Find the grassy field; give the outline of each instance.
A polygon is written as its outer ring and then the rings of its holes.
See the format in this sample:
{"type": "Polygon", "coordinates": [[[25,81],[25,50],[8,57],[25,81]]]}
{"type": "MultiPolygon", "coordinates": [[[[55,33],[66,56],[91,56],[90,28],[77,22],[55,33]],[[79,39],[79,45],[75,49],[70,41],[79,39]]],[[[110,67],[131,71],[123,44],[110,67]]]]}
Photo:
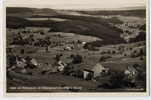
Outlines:
{"type": "Polygon", "coordinates": [[[94,36],[99,38],[104,39],[105,42],[109,44],[112,40],[112,43],[120,43],[125,41],[120,37],[121,30],[120,32],[118,29],[114,28],[113,27],[109,25],[108,21],[107,21],[104,19],[99,18],[95,18],[80,16],[62,15],[58,15],[60,16],[54,16],[50,18],[56,17],[54,18],[64,18],[69,20],[65,21],[58,22],[50,20],[44,21],[29,21],[21,18],[13,17],[7,17],[7,26],[10,27],[15,27],[36,26],[49,27],[51,29],[50,31],[73,33],[79,34],[82,35],[94,36]],[[14,23],[16,24],[13,24],[14,23]],[[113,38],[110,38],[111,37],[113,38]]]}
{"type": "MultiPolygon", "coordinates": [[[[101,62],[102,65],[115,71],[124,71],[127,67],[137,63],[138,64],[142,66],[144,70],[142,71],[145,71],[145,65],[146,67],[145,59],[140,61],[139,57],[133,58],[126,56],[128,57],[126,57],[121,54],[101,54],[102,51],[113,50],[114,50],[119,47],[124,45],[126,47],[130,46],[131,47],[138,47],[144,44],[141,42],[138,43],[135,43],[127,45],[123,44],[115,45],[111,45],[102,47],[101,46],[99,51],[91,51],[81,48],[77,50],[76,49],[71,51],[64,50],[64,51],[58,49],[61,49],[61,47],[56,47],[49,49],[49,52],[45,53],[45,48],[40,47],[26,46],[14,46],[14,51],[16,51],[16,55],[17,54],[23,57],[29,56],[36,59],[40,65],[39,69],[29,70],[33,72],[32,76],[30,75],[26,75],[18,73],[13,73],[13,71],[11,75],[16,79],[12,80],[7,80],[8,87],[8,92],[30,92],[35,92],[33,91],[40,92],[42,91],[47,92],[70,92],[75,90],[65,89],[64,90],[65,86],[70,87],[77,87],[81,88],[74,91],[85,92],[90,92],[97,91],[101,92],[108,91],[127,91],[129,90],[103,89],[97,88],[97,86],[109,80],[105,77],[100,80],[102,80],[101,82],[87,81],[80,78],[75,78],[77,77],[63,75],[60,73],[41,75],[41,72],[44,67],[43,64],[47,63],[52,64],[55,62],[54,58],[56,54],[61,53],[64,55],[60,59],[65,63],[70,63],[72,60],[68,58],[72,54],[77,54],[81,55],[84,59],[82,63],[74,65],[76,68],[81,70],[86,68],[91,69],[95,66],[95,64],[99,62],[100,57],[104,55],[107,56],[112,56],[104,62],[101,62]],[[60,87],[63,89],[19,89],[15,90],[9,89],[11,87],[16,87],[14,86],[20,87],[24,86],[25,87],[33,87],[31,86],[38,87],[60,87]],[[19,53],[21,49],[25,48],[25,53],[24,55],[20,55],[19,53]],[[31,53],[28,52],[30,51],[31,53]]],[[[131,91],[137,91],[135,89],[131,91]]]]}

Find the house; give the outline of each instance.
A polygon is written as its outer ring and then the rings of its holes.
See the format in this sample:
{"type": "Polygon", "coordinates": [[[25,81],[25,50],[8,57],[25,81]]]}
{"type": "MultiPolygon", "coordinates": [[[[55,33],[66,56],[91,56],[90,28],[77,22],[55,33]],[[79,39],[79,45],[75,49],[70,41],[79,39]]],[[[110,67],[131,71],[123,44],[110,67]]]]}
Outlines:
{"type": "Polygon", "coordinates": [[[33,64],[35,66],[39,65],[38,64],[37,60],[33,58],[31,60],[31,64],[33,64]]]}
{"type": "Polygon", "coordinates": [[[58,70],[59,72],[63,71],[66,65],[66,63],[65,65],[62,61],[58,61],[57,65],[58,63],[58,70]]]}
{"type": "Polygon", "coordinates": [[[98,63],[91,69],[85,68],[83,71],[83,78],[85,79],[89,79],[90,80],[97,77],[102,75],[103,74],[108,72],[109,68],[105,68],[104,66],[99,63],[98,63]]]}
{"type": "Polygon", "coordinates": [[[99,63],[97,63],[92,70],[94,73],[94,78],[98,76],[101,76],[101,73],[107,73],[109,69],[104,67],[104,66],[99,63]]]}
{"type": "Polygon", "coordinates": [[[83,78],[86,80],[91,80],[93,78],[94,74],[94,72],[88,69],[84,69],[83,72],[83,78]]]}
{"type": "Polygon", "coordinates": [[[27,65],[25,60],[21,58],[20,58],[16,60],[16,66],[19,68],[25,68],[26,64],[27,65]]]}
{"type": "Polygon", "coordinates": [[[68,46],[63,49],[69,51],[73,50],[74,47],[68,46]]]}
{"type": "Polygon", "coordinates": [[[82,45],[84,45],[88,42],[82,42],[82,45]]]}

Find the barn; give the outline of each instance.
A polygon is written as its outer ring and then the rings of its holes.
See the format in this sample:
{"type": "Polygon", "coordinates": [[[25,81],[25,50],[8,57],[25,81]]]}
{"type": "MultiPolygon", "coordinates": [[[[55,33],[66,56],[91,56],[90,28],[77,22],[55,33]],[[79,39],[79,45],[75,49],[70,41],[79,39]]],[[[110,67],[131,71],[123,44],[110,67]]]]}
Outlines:
{"type": "Polygon", "coordinates": [[[94,67],[90,69],[91,68],[85,68],[83,71],[83,77],[84,79],[88,79],[91,80],[92,78],[96,78],[97,77],[102,75],[100,74],[105,72],[106,74],[108,72],[108,68],[105,68],[102,64],[98,63],[94,66],[94,67]]]}

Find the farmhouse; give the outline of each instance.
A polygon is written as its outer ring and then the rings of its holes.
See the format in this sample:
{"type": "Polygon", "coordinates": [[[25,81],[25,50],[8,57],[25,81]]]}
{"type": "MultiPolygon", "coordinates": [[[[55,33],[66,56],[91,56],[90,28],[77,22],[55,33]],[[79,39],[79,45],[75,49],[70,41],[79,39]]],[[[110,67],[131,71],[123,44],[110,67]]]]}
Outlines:
{"type": "Polygon", "coordinates": [[[92,70],[88,69],[84,69],[83,72],[83,78],[87,80],[91,80],[93,78],[94,74],[94,72],[92,70]]]}
{"type": "Polygon", "coordinates": [[[89,79],[89,80],[93,78],[95,78],[99,76],[101,76],[102,73],[107,73],[109,69],[104,67],[104,66],[99,63],[98,63],[91,69],[85,68],[83,71],[83,78],[85,79],[89,79]]]}
{"type": "Polygon", "coordinates": [[[68,46],[63,49],[66,50],[71,51],[73,47],[68,46]]]}
{"type": "Polygon", "coordinates": [[[94,78],[101,75],[102,72],[107,72],[108,70],[108,69],[104,67],[104,66],[99,63],[97,63],[92,70],[94,73],[94,78]]]}
{"type": "Polygon", "coordinates": [[[62,61],[58,61],[58,71],[60,72],[64,70],[65,66],[65,65],[62,61]]]}

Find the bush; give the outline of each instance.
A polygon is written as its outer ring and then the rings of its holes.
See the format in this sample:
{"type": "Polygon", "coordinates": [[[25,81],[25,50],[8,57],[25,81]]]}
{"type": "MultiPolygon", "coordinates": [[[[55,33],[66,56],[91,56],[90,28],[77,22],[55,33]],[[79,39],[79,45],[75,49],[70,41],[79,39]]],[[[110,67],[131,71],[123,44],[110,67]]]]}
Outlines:
{"type": "Polygon", "coordinates": [[[45,35],[45,33],[44,32],[40,32],[41,35],[45,35]]]}
{"type": "Polygon", "coordinates": [[[24,54],[25,50],[24,52],[24,49],[21,49],[20,52],[22,54],[24,54]]]}
{"type": "Polygon", "coordinates": [[[139,50],[141,51],[135,51],[137,50],[133,51],[133,53],[131,55],[132,58],[141,56],[145,56],[146,55],[144,50],[142,49],[139,50]]]}
{"type": "Polygon", "coordinates": [[[125,58],[127,55],[128,54],[124,54],[125,58]]]}
{"type": "Polygon", "coordinates": [[[115,54],[116,52],[117,51],[112,51],[112,54],[115,54]]]}
{"type": "Polygon", "coordinates": [[[108,59],[112,57],[110,56],[101,56],[99,60],[101,62],[105,62],[107,58],[108,59]]]}
{"type": "Polygon", "coordinates": [[[64,69],[63,74],[66,75],[70,75],[73,71],[73,66],[71,65],[67,65],[64,69]]]}
{"type": "Polygon", "coordinates": [[[139,27],[141,28],[138,29],[145,31],[146,29],[146,24],[145,24],[139,27]]]}
{"type": "Polygon", "coordinates": [[[74,64],[78,64],[82,62],[83,60],[82,56],[80,55],[75,55],[74,54],[72,63],[74,64]]]}
{"type": "Polygon", "coordinates": [[[110,85],[111,83],[110,88],[119,88],[124,87],[125,83],[124,78],[124,73],[122,72],[111,72],[111,74],[110,72],[111,76],[110,85]]]}
{"type": "Polygon", "coordinates": [[[135,82],[131,82],[131,80],[127,79],[123,71],[115,71],[109,70],[109,73],[110,79],[106,82],[98,86],[101,87],[111,89],[121,88],[125,88],[132,87],[130,88],[135,87],[136,87],[136,83],[135,82]]]}
{"type": "Polygon", "coordinates": [[[83,78],[83,72],[80,70],[78,70],[75,72],[75,76],[79,78],[83,78]]]}
{"type": "Polygon", "coordinates": [[[143,55],[142,57],[141,55],[140,60],[144,60],[143,55]]]}
{"type": "Polygon", "coordinates": [[[134,42],[145,41],[146,39],[146,32],[139,32],[139,35],[134,38],[131,39],[130,42],[134,42]]]}
{"type": "MultiPolygon", "coordinates": [[[[86,49],[93,51],[97,51],[99,50],[95,47],[99,47],[99,46],[91,42],[90,43],[86,43],[83,48],[86,49]]],[[[100,45],[100,44],[99,43],[99,45],[100,45]]]]}

